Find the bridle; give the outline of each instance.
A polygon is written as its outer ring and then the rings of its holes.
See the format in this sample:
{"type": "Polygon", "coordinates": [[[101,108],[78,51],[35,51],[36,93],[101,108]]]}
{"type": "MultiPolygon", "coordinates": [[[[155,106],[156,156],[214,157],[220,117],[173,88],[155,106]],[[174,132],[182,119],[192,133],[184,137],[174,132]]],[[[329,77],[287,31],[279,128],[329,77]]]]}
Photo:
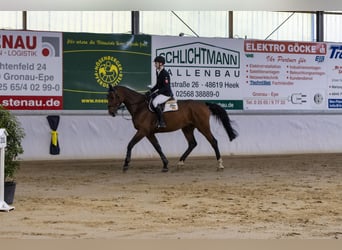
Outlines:
{"type": "Polygon", "coordinates": [[[111,92],[114,93],[116,99],[120,101],[117,102],[117,105],[109,105],[109,104],[107,105],[108,109],[111,108],[116,109],[114,110],[118,110],[120,106],[122,103],[122,102],[119,95],[117,93],[114,89],[110,91],[109,90],[109,95],[111,92]]]}
{"type": "MultiPolygon", "coordinates": [[[[110,90],[109,89],[109,94],[112,93],[114,94],[114,98],[118,100],[119,101],[115,104],[117,105],[107,105],[108,109],[112,109],[111,108],[115,110],[115,112],[116,114],[118,110],[121,110],[121,114],[124,118],[124,108],[125,104],[124,104],[116,90],[114,88],[110,90]]],[[[148,100],[147,98],[143,98],[145,99],[129,104],[132,106],[138,105],[144,102],[147,102],[148,104],[148,100]]]]}

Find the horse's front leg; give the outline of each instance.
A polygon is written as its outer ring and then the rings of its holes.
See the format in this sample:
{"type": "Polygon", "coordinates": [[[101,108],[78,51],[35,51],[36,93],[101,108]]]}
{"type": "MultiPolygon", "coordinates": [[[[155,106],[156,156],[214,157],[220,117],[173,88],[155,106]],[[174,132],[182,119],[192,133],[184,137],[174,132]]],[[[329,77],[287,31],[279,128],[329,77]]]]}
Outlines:
{"type": "Polygon", "coordinates": [[[161,160],[162,160],[163,164],[162,172],[168,172],[168,161],[166,157],[162,151],[162,150],[158,141],[154,134],[151,134],[147,136],[148,139],[154,147],[156,151],[157,151],[160,156],[161,160]]]}
{"type": "Polygon", "coordinates": [[[123,172],[126,172],[128,170],[130,161],[131,161],[131,152],[134,145],[138,143],[145,135],[139,131],[137,131],[137,132],[133,137],[128,144],[127,149],[126,156],[123,168],[123,172]]]}

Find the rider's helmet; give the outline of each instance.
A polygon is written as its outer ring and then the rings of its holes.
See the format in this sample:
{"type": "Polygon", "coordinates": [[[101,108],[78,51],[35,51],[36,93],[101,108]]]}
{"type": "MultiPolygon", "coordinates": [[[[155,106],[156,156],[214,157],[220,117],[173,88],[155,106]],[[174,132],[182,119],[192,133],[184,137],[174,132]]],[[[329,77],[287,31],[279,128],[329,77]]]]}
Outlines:
{"type": "Polygon", "coordinates": [[[163,64],[164,66],[165,62],[165,58],[162,56],[156,56],[154,60],[154,62],[158,62],[163,64]]]}

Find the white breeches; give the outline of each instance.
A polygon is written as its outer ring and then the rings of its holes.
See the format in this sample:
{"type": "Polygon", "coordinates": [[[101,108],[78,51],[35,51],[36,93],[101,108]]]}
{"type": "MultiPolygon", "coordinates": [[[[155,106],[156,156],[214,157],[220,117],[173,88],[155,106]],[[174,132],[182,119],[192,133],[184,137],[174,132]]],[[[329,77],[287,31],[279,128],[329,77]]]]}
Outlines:
{"type": "Polygon", "coordinates": [[[157,107],[158,105],[163,103],[167,101],[167,100],[171,97],[167,96],[161,94],[157,96],[156,96],[153,101],[152,103],[154,107],[157,107]]]}

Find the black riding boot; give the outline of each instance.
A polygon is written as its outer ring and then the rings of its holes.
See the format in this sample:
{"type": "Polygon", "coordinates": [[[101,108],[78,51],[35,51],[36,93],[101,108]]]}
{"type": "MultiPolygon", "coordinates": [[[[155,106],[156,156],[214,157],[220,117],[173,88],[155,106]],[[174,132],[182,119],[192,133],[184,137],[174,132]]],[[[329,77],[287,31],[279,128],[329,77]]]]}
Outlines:
{"type": "Polygon", "coordinates": [[[157,128],[165,128],[166,126],[163,116],[163,112],[161,106],[162,105],[158,105],[155,109],[157,116],[158,121],[157,128]]]}

